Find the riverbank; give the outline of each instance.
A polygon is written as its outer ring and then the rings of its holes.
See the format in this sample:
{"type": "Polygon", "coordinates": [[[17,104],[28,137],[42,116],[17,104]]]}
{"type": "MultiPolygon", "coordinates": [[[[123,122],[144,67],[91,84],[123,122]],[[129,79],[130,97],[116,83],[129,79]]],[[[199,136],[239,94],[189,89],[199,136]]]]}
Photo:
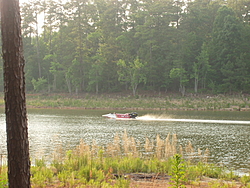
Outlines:
{"type": "MultiPolygon", "coordinates": [[[[102,109],[125,110],[198,110],[203,111],[207,110],[218,111],[250,111],[250,96],[246,95],[191,95],[183,97],[177,94],[164,94],[159,95],[153,94],[146,94],[134,96],[124,93],[106,94],[98,95],[86,93],[81,95],[57,94],[27,94],[27,106],[30,108],[68,108],[91,109],[102,109]]],[[[3,100],[0,104],[3,104],[3,100]]]]}

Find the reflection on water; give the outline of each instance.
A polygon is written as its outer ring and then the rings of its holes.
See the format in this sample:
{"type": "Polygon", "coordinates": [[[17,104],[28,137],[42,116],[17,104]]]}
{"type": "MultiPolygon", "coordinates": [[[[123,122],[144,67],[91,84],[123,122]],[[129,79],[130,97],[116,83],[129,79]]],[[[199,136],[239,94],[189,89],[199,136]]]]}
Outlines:
{"type": "MultiPolygon", "coordinates": [[[[216,122],[204,123],[206,122],[180,121],[141,121],[137,120],[133,121],[122,121],[106,119],[100,116],[103,114],[109,113],[109,111],[91,110],[62,110],[40,109],[33,109],[28,111],[30,147],[30,151],[32,158],[44,156],[51,157],[55,150],[61,147],[64,149],[72,149],[79,144],[81,138],[90,145],[94,139],[98,145],[103,145],[113,141],[113,138],[116,133],[122,135],[125,129],[129,136],[133,136],[137,140],[143,143],[146,137],[154,139],[158,133],[162,139],[167,137],[168,133],[177,135],[179,143],[184,146],[190,141],[196,150],[199,148],[204,151],[207,147],[210,151],[210,162],[221,164],[240,171],[249,171],[250,167],[250,124],[240,124],[236,122],[227,123],[222,120],[245,121],[250,121],[249,112],[211,112],[189,111],[178,111],[154,112],[153,116],[161,117],[161,119],[191,119],[214,120],[220,120],[220,123],[216,122]]],[[[1,125],[0,128],[0,143],[2,152],[6,152],[5,116],[1,113],[0,118],[1,125]]],[[[141,116],[148,114],[145,110],[138,113],[141,116]]]]}

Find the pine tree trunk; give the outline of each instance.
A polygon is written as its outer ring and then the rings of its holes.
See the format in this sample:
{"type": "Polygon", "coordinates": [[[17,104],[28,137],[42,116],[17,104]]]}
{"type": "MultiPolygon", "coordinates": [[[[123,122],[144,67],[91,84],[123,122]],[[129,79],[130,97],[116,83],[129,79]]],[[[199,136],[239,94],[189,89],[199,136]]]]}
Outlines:
{"type": "Polygon", "coordinates": [[[38,70],[38,75],[40,79],[42,76],[42,72],[40,58],[40,52],[39,39],[39,35],[38,28],[39,30],[38,25],[38,16],[36,12],[36,48],[37,56],[38,70]]]}
{"type": "Polygon", "coordinates": [[[9,188],[30,188],[30,168],[29,149],[26,106],[24,71],[24,62],[22,41],[21,34],[21,23],[19,1],[17,0],[1,0],[1,20],[2,42],[2,49],[4,64],[4,82],[5,104],[6,121],[7,139],[8,161],[8,168],[9,188]]]}
{"type": "Polygon", "coordinates": [[[198,91],[198,79],[199,78],[195,77],[195,85],[194,90],[196,94],[198,91]]]}

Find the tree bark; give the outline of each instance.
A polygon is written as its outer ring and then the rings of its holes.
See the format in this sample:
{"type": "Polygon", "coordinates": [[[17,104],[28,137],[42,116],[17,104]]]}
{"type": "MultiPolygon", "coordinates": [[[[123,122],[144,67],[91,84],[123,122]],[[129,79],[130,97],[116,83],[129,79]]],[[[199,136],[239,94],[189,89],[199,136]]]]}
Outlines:
{"type": "Polygon", "coordinates": [[[195,78],[195,85],[194,90],[196,94],[198,91],[198,85],[199,81],[198,76],[195,76],[194,80],[195,78]]]}
{"type": "Polygon", "coordinates": [[[37,56],[38,70],[38,75],[39,77],[37,78],[42,78],[42,71],[40,59],[40,52],[39,37],[39,33],[38,29],[39,31],[38,22],[38,15],[36,12],[36,48],[37,56]]]}
{"type": "Polygon", "coordinates": [[[6,124],[7,138],[8,164],[8,170],[9,188],[30,188],[30,168],[29,149],[26,104],[24,70],[24,63],[23,50],[21,34],[21,22],[19,0],[1,0],[1,19],[2,49],[4,64],[3,68],[4,70],[4,83],[6,124]]]}

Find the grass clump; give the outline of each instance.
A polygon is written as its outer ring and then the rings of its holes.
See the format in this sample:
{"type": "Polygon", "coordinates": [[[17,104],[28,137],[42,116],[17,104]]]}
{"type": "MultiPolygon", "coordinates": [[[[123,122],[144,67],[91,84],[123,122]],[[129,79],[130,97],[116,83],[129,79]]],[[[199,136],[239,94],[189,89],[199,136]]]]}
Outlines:
{"type": "Polygon", "coordinates": [[[240,179],[240,181],[245,187],[250,188],[250,175],[243,175],[240,179]]]}

